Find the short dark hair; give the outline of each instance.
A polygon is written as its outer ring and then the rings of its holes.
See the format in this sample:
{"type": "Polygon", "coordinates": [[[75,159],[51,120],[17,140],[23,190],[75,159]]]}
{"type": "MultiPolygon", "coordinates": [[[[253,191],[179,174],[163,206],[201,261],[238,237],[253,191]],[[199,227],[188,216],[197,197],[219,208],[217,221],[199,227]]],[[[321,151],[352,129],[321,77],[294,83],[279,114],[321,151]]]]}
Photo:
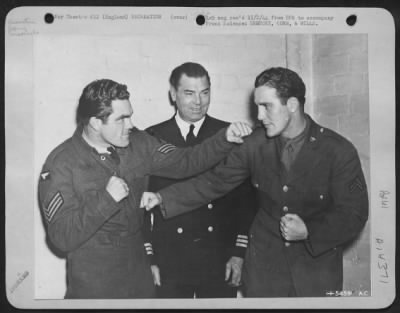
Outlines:
{"type": "Polygon", "coordinates": [[[211,83],[209,75],[206,69],[201,65],[197,63],[190,62],[186,62],[175,68],[171,73],[169,80],[170,84],[176,89],[178,88],[179,81],[183,74],[187,75],[189,77],[196,77],[194,78],[202,77],[206,77],[209,84],[210,85],[212,84],[211,83]]]}
{"type": "Polygon", "coordinates": [[[256,77],[255,84],[255,88],[262,86],[268,86],[276,89],[277,95],[281,100],[285,104],[290,97],[294,97],[298,99],[299,102],[304,108],[306,87],[303,81],[297,73],[289,69],[280,67],[274,67],[268,69],[264,71],[256,77]]]}
{"type": "Polygon", "coordinates": [[[127,86],[108,79],[100,79],[92,82],[84,88],[79,100],[76,117],[77,124],[83,126],[87,125],[91,117],[95,117],[101,119],[104,123],[112,112],[112,108],[111,104],[113,100],[124,100],[129,99],[130,94],[127,90],[127,86]]]}

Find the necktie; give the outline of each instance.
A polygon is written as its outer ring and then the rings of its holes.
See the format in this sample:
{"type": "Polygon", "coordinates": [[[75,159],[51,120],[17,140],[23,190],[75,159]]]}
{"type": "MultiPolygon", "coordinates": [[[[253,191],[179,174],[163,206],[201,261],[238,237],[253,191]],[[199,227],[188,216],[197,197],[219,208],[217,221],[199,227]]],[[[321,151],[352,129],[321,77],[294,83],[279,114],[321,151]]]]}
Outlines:
{"type": "Polygon", "coordinates": [[[193,132],[193,131],[195,127],[193,124],[191,124],[189,130],[189,132],[186,137],[186,141],[187,145],[192,146],[196,144],[196,138],[193,132]]]}
{"type": "Polygon", "coordinates": [[[108,152],[110,152],[110,156],[113,161],[118,165],[119,165],[120,161],[119,155],[118,154],[114,147],[110,146],[107,149],[108,152]]]}
{"type": "Polygon", "coordinates": [[[293,159],[293,154],[294,150],[292,145],[291,143],[287,143],[282,152],[281,160],[285,167],[288,172],[294,160],[293,159]]]}

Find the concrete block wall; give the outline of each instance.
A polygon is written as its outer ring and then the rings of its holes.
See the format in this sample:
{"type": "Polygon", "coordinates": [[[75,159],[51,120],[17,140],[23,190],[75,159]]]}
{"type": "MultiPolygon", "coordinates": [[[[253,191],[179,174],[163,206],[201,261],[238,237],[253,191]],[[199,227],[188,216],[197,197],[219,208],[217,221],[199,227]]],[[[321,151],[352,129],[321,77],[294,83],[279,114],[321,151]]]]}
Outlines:
{"type": "MultiPolygon", "coordinates": [[[[348,139],[354,144],[358,151],[368,186],[370,181],[370,169],[369,165],[370,159],[369,130],[368,65],[367,36],[358,34],[336,35],[315,35],[312,40],[313,96],[313,114],[317,122],[336,131],[348,139]]],[[[370,292],[370,222],[368,221],[362,233],[357,240],[347,247],[344,257],[344,291],[355,291],[357,296],[360,292],[370,292]]]]}
{"type": "Polygon", "coordinates": [[[189,61],[201,63],[209,72],[212,84],[211,103],[209,113],[219,118],[229,121],[244,119],[251,122],[251,93],[256,75],[268,67],[278,65],[284,65],[285,59],[285,48],[284,35],[250,35],[218,35],[214,36],[194,35],[172,35],[163,37],[155,36],[142,37],[138,40],[134,38],[119,39],[114,46],[109,38],[97,38],[98,45],[101,49],[101,55],[98,61],[107,65],[110,77],[115,77],[126,83],[132,93],[132,97],[135,114],[134,121],[139,128],[143,128],[169,118],[175,112],[168,102],[169,76],[173,68],[182,63],[189,61]],[[127,54],[122,53],[129,50],[127,54]]]}

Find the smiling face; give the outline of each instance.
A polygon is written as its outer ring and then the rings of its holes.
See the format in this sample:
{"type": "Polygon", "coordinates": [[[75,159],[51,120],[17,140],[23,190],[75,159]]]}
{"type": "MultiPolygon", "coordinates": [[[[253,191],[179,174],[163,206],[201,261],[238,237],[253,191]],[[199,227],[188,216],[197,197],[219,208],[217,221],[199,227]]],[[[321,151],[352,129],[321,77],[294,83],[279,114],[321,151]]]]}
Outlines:
{"type": "Polygon", "coordinates": [[[129,144],[129,135],[130,131],[133,127],[131,119],[133,112],[130,101],[128,100],[117,100],[112,101],[111,105],[112,109],[112,112],[104,122],[99,120],[98,134],[99,144],[106,146],[112,145],[118,147],[127,147],[129,144]]]}
{"type": "Polygon", "coordinates": [[[288,106],[283,104],[281,100],[276,93],[276,89],[268,86],[260,86],[255,89],[254,94],[254,100],[258,108],[258,114],[257,119],[262,122],[266,130],[266,132],[269,137],[273,137],[282,134],[288,127],[290,120],[290,116],[288,106]]]}
{"type": "Polygon", "coordinates": [[[206,76],[198,77],[190,77],[185,74],[183,74],[180,78],[176,89],[172,86],[170,90],[171,98],[176,104],[179,115],[184,120],[190,123],[196,122],[204,117],[208,110],[210,103],[210,85],[206,76]]]}

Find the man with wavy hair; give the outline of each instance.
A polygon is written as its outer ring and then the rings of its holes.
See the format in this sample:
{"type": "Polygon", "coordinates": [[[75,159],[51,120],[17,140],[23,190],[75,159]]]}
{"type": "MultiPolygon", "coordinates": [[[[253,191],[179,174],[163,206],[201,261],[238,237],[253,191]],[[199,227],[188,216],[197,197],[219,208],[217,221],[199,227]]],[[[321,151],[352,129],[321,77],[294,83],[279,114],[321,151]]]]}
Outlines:
{"type": "Polygon", "coordinates": [[[195,209],[202,204],[222,195],[250,177],[257,190],[258,211],[250,230],[249,246],[246,252],[243,277],[246,297],[309,297],[324,296],[343,289],[343,250],[346,244],[355,239],[361,231],[368,217],[368,201],[367,188],[357,151],[349,141],[335,132],[319,125],[304,112],[305,86],[299,75],[288,69],[279,67],[268,69],[258,75],[255,82],[254,101],[258,109],[258,119],[262,124],[241,146],[234,148],[225,161],[219,164],[215,169],[189,181],[171,186],[156,193],[144,193],[141,205],[149,209],[161,203],[163,215],[167,218],[195,209]]]}
{"type": "Polygon", "coordinates": [[[77,111],[77,127],[73,136],[54,149],[47,158],[40,175],[39,186],[39,200],[50,244],[65,254],[67,259],[67,287],[66,298],[146,298],[154,296],[154,288],[149,263],[144,252],[142,235],[143,213],[139,208],[140,195],[146,190],[148,175],[153,174],[177,178],[187,177],[213,166],[225,156],[233,146],[230,142],[242,142],[241,137],[250,133],[251,129],[246,125],[241,123],[231,124],[202,145],[192,148],[180,149],[173,145],[157,139],[133,127],[131,119],[133,112],[129,99],[129,93],[126,86],[108,79],[94,81],[85,87],[79,100],[77,111]]]}

